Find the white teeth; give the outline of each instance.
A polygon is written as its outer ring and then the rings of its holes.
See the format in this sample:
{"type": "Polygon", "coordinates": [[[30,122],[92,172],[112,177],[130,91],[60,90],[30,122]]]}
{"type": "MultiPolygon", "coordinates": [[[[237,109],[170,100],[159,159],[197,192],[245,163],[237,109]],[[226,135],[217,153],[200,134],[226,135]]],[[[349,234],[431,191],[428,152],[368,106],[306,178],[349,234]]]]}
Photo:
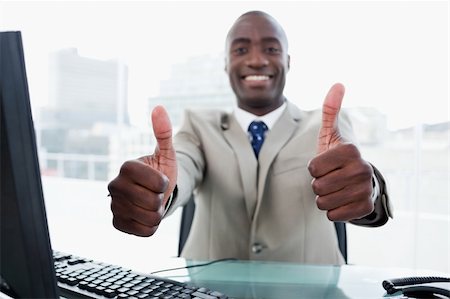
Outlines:
{"type": "Polygon", "coordinates": [[[263,75],[250,75],[245,77],[245,80],[250,81],[258,81],[269,80],[269,76],[263,75]]]}

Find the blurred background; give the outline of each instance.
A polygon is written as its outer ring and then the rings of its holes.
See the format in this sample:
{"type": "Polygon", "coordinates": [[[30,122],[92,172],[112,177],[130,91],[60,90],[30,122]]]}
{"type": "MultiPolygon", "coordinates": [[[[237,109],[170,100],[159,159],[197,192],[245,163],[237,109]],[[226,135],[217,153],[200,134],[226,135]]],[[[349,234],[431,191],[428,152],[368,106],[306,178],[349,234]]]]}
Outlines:
{"type": "Polygon", "coordinates": [[[347,225],[349,263],[379,267],[402,267],[450,272],[450,223],[449,166],[450,136],[449,99],[449,1],[379,1],[313,1],[265,2],[251,1],[165,2],[147,1],[0,1],[0,30],[18,30],[22,33],[47,211],[53,249],[91,257],[103,261],[136,267],[143,261],[177,256],[180,210],[165,220],[156,234],[149,238],[140,238],[119,232],[113,229],[107,187],[125,160],[152,153],[155,145],[149,115],[154,106],[161,104],[168,109],[175,131],[181,123],[184,108],[202,108],[219,107],[232,110],[236,103],[224,71],[224,41],[228,30],[237,17],[250,10],[262,10],[274,16],[286,30],[290,44],[291,66],[285,91],[285,96],[305,110],[320,109],[325,95],[333,83],[341,82],[347,87],[343,105],[351,116],[363,156],[379,168],[387,180],[395,218],[380,228],[364,228],[347,225]]]}

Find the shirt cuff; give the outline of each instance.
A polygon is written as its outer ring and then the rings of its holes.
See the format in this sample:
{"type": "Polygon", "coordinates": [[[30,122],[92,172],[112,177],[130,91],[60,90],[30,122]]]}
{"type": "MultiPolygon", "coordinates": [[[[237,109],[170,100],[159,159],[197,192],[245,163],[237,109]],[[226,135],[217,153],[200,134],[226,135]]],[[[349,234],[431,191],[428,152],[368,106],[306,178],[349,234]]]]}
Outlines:
{"type": "Polygon", "coordinates": [[[372,180],[373,188],[371,196],[372,201],[374,204],[376,200],[380,194],[380,185],[376,176],[373,173],[372,177],[372,180]]]}
{"type": "Polygon", "coordinates": [[[165,205],[165,209],[163,214],[163,218],[165,216],[171,207],[175,200],[177,196],[178,190],[177,186],[176,185],[172,193],[167,201],[165,205]]]}

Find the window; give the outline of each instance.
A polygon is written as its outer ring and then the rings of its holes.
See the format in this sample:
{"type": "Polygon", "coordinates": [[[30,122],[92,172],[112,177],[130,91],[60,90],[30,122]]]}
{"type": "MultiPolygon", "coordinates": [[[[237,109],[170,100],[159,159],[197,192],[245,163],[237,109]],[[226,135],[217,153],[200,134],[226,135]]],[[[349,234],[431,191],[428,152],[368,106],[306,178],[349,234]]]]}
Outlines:
{"type": "Polygon", "coordinates": [[[154,143],[148,117],[154,104],[166,104],[175,127],[179,125],[184,107],[218,106],[232,109],[234,101],[223,67],[224,40],[228,29],[239,15],[249,10],[260,9],[272,14],[285,27],[290,43],[291,67],[285,91],[287,98],[305,110],[319,109],[329,87],[337,81],[343,82],[347,90],[343,106],[351,115],[364,157],[378,167],[388,180],[395,218],[382,228],[370,229],[348,225],[349,241],[349,262],[378,266],[399,266],[450,271],[449,168],[448,25],[448,2],[248,2],[199,3],[193,2],[40,2],[2,1],[0,5],[0,30],[22,30],[37,138],[53,247],[106,261],[128,263],[130,267],[139,266],[142,256],[174,256],[177,250],[179,214],[173,215],[162,224],[156,235],[146,240],[117,232],[112,228],[106,185],[116,174],[122,162],[153,151],[154,143]],[[125,258],[120,252],[134,252],[125,258]]]}

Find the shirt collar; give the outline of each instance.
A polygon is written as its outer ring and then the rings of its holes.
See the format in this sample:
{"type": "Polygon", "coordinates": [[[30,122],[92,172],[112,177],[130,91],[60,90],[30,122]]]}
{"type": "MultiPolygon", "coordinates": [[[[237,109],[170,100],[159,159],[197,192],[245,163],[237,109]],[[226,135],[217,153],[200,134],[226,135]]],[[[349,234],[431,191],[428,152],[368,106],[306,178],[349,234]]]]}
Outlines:
{"type": "Polygon", "coordinates": [[[274,110],[264,115],[260,116],[255,115],[244,110],[238,107],[235,107],[234,112],[235,117],[239,124],[246,133],[251,122],[256,120],[264,122],[267,126],[270,131],[274,125],[280,117],[287,105],[285,101],[281,106],[274,110]]]}

